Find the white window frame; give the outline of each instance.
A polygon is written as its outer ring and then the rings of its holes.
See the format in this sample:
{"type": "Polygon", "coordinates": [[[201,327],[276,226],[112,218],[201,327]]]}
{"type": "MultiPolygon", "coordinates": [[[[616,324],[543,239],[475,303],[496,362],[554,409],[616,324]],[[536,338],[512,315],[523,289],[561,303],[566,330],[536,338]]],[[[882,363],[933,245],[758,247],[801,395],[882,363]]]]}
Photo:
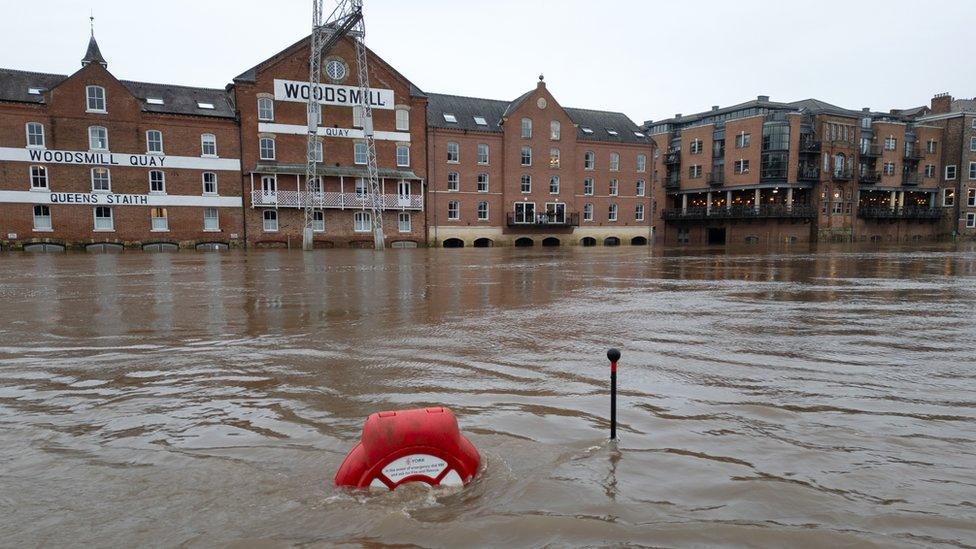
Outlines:
{"type": "Polygon", "coordinates": [[[459,163],[460,159],[460,148],[458,142],[448,142],[446,147],[447,151],[447,163],[454,164],[459,163]]]}
{"type": "Polygon", "coordinates": [[[553,120],[550,124],[550,140],[555,141],[559,141],[561,136],[561,125],[559,121],[553,120]]]}
{"type": "Polygon", "coordinates": [[[201,157],[215,158],[218,156],[217,151],[217,146],[216,135],[209,133],[201,134],[201,157]],[[211,153],[207,152],[208,145],[212,146],[213,152],[211,153]]]}
{"type": "Polygon", "coordinates": [[[365,142],[357,141],[354,144],[354,164],[359,165],[366,165],[368,161],[368,152],[367,145],[365,142]]]}
{"type": "Polygon", "coordinates": [[[968,177],[970,181],[976,180],[976,162],[975,162],[970,161],[969,166],[968,177]]]}
{"type": "Polygon", "coordinates": [[[490,160],[489,153],[489,145],[484,143],[478,143],[477,146],[477,163],[480,165],[488,165],[490,160]]]}
{"type": "Polygon", "coordinates": [[[203,207],[204,229],[205,232],[220,232],[219,215],[219,209],[215,207],[203,207]],[[213,220],[212,226],[208,227],[208,220],[213,220]],[[214,215],[212,216],[207,216],[211,211],[214,215]]]}
{"type": "Polygon", "coordinates": [[[967,188],[967,205],[970,207],[976,207],[976,188],[967,188]]]}
{"type": "Polygon", "coordinates": [[[561,156],[559,148],[554,147],[550,149],[550,169],[556,169],[560,168],[561,160],[561,156]]]}
{"type": "Polygon", "coordinates": [[[458,200],[448,200],[448,206],[447,219],[453,221],[459,220],[460,204],[458,200]]]}
{"type": "Polygon", "coordinates": [[[531,193],[532,183],[532,178],[530,174],[522,174],[520,178],[520,190],[522,194],[527,194],[531,193]]]}
{"type": "Polygon", "coordinates": [[[46,166],[36,165],[31,165],[29,169],[30,189],[38,191],[48,191],[50,188],[50,183],[48,178],[48,174],[46,166]],[[41,186],[35,185],[35,180],[42,180],[44,184],[41,186]]]}
{"type": "Polygon", "coordinates": [[[883,162],[883,168],[882,173],[886,176],[893,176],[895,173],[895,166],[893,162],[883,162]]]}
{"type": "Polygon", "coordinates": [[[32,149],[42,149],[46,148],[45,142],[46,144],[44,125],[38,122],[29,122],[25,124],[26,140],[26,147],[32,149]],[[38,144],[31,142],[33,137],[40,137],[40,143],[38,144]],[[39,128],[40,130],[39,134],[36,132],[31,132],[32,128],[39,128]]]}
{"type": "Polygon", "coordinates": [[[312,214],[312,228],[313,232],[321,233],[325,232],[326,228],[325,219],[325,215],[324,210],[320,209],[313,209],[312,214]]]}
{"type": "Polygon", "coordinates": [[[532,148],[529,146],[522,146],[520,152],[520,165],[523,167],[527,167],[532,166],[532,148]]]}
{"type": "Polygon", "coordinates": [[[609,171],[619,171],[620,162],[620,158],[619,153],[611,152],[609,156],[610,163],[609,164],[609,171]]]}
{"type": "Polygon", "coordinates": [[[100,126],[89,126],[88,130],[89,138],[89,151],[109,151],[109,141],[107,128],[100,126]],[[104,139],[104,147],[94,147],[96,138],[94,134],[100,131],[103,135],[104,139]]]}
{"type": "Polygon", "coordinates": [[[589,170],[591,171],[595,169],[596,157],[594,151],[586,151],[584,154],[584,170],[589,170]]]}
{"type": "Polygon", "coordinates": [[[956,165],[946,165],[944,174],[945,176],[945,180],[948,181],[956,180],[958,175],[958,170],[956,165]],[[950,178],[950,171],[951,170],[952,175],[950,178]]]}
{"type": "Polygon", "coordinates": [[[410,167],[410,147],[406,145],[396,145],[396,162],[398,167],[410,167]]]}
{"type": "Polygon", "coordinates": [[[583,210],[583,220],[587,222],[593,222],[593,212],[594,208],[592,203],[585,203],[583,210]]]}
{"type": "Polygon", "coordinates": [[[352,126],[355,128],[364,128],[364,113],[362,105],[354,105],[352,108],[352,126]]]}
{"type": "Polygon", "coordinates": [[[646,189],[646,185],[645,180],[639,179],[636,183],[635,196],[641,197],[645,196],[646,189]]]}
{"type": "Polygon", "coordinates": [[[549,185],[549,195],[559,195],[561,188],[560,181],[560,177],[557,175],[551,175],[549,185]]]}
{"type": "Polygon", "coordinates": [[[403,233],[410,233],[412,230],[412,218],[410,212],[398,212],[398,232],[403,233]],[[407,222],[404,225],[404,220],[407,222]]]}
{"type": "Polygon", "coordinates": [[[972,136],[974,137],[971,137],[970,146],[970,152],[976,152],[976,136],[972,136]]]}
{"type": "Polygon", "coordinates": [[[272,161],[276,160],[276,140],[272,137],[259,137],[259,160],[268,160],[272,161]],[[265,146],[270,142],[270,148],[265,146]],[[270,150],[270,155],[267,154],[270,150]]]}
{"type": "Polygon", "coordinates": [[[90,171],[91,179],[91,188],[93,193],[111,193],[112,186],[111,181],[111,170],[107,168],[103,167],[93,167],[90,171]],[[106,189],[95,189],[95,172],[98,170],[104,170],[107,176],[108,188],[106,189]]]}
{"type": "Polygon", "coordinates": [[[743,175],[749,173],[749,167],[746,166],[749,160],[745,159],[734,160],[733,170],[735,175],[743,175]]]}
{"type": "Polygon", "coordinates": [[[644,222],[644,204],[637,204],[635,207],[635,221],[640,222],[644,222]]]}
{"type": "Polygon", "coordinates": [[[259,97],[257,101],[258,121],[274,121],[274,100],[270,97],[259,97]]]}
{"type": "Polygon", "coordinates": [[[748,148],[751,144],[751,133],[748,133],[743,130],[735,136],[735,148],[739,149],[744,148],[748,148]]]}
{"type": "Polygon", "coordinates": [[[638,154],[636,158],[636,170],[638,173],[642,173],[646,172],[646,162],[647,158],[645,154],[638,154]]]}
{"type": "Polygon", "coordinates": [[[263,232],[278,232],[279,228],[278,211],[273,209],[264,209],[262,215],[262,226],[263,232]]]}
{"type": "Polygon", "coordinates": [[[618,207],[616,203],[611,203],[608,207],[608,222],[616,222],[618,219],[618,207]]]}
{"type": "Polygon", "coordinates": [[[93,113],[103,114],[107,113],[107,95],[104,87],[95,85],[88,85],[86,88],[86,112],[93,113]],[[102,106],[98,106],[99,102],[102,106]],[[100,92],[101,93],[93,93],[94,92],[100,92]],[[93,107],[93,100],[95,104],[93,107]]]}
{"type": "Polygon", "coordinates": [[[931,178],[935,177],[935,165],[931,164],[927,164],[924,168],[924,177],[927,178],[931,178]]]}
{"type": "Polygon", "coordinates": [[[219,194],[218,181],[218,177],[216,172],[203,172],[201,176],[202,190],[202,194],[205,196],[216,196],[219,194]],[[208,176],[212,176],[213,191],[207,191],[208,180],[207,182],[208,176]]]}
{"type": "Polygon", "coordinates": [[[615,178],[610,178],[608,186],[608,196],[618,196],[619,192],[619,181],[615,178]]]}
{"type": "Polygon", "coordinates": [[[449,172],[447,180],[447,191],[452,192],[459,192],[459,183],[460,177],[458,172],[449,172]]]}
{"type": "Polygon", "coordinates": [[[976,213],[968,212],[966,215],[966,228],[976,228],[976,213]]]}
{"type": "Polygon", "coordinates": [[[395,112],[395,126],[396,130],[401,131],[409,131],[409,111],[405,108],[397,108],[395,112]]]}
{"type": "Polygon", "coordinates": [[[594,178],[585,178],[583,184],[583,196],[592,196],[594,193],[594,178]]]}
{"type": "Polygon", "coordinates": [[[513,218],[515,223],[520,224],[535,224],[537,220],[536,217],[535,202],[515,202],[513,210],[513,218]],[[519,219],[521,213],[521,222],[519,219]]]}
{"type": "Polygon", "coordinates": [[[168,217],[168,211],[166,207],[150,207],[151,228],[150,232],[169,232],[168,217]],[[157,212],[162,214],[161,216],[153,215],[157,213],[157,212]]]}
{"type": "Polygon", "coordinates": [[[490,207],[488,201],[479,201],[477,205],[477,221],[489,221],[489,209],[490,207]]]}
{"type": "Polygon", "coordinates": [[[521,138],[527,139],[532,137],[533,129],[532,119],[528,118],[522,118],[520,127],[521,131],[521,138]]]}
{"type": "Polygon", "coordinates": [[[32,230],[35,232],[49,232],[53,231],[53,223],[49,205],[43,204],[35,204],[32,209],[32,230]],[[43,214],[39,215],[38,211],[47,213],[43,214]],[[41,222],[39,225],[39,219],[41,222]]]}
{"type": "Polygon", "coordinates": [[[146,148],[147,154],[164,154],[163,134],[160,130],[151,129],[146,131],[146,148]],[[153,149],[153,144],[157,142],[157,140],[152,139],[153,135],[158,136],[158,151],[153,149]]]}
{"type": "Polygon", "coordinates": [[[889,136],[885,138],[883,144],[884,150],[893,151],[897,149],[897,139],[893,136],[889,136]]]}
{"type": "Polygon", "coordinates": [[[480,173],[476,175],[477,185],[476,190],[480,193],[489,193],[489,175],[486,173],[480,173]]]}
{"type": "Polygon", "coordinates": [[[93,210],[93,232],[114,232],[114,213],[113,208],[106,206],[96,206],[93,210]],[[99,210],[104,210],[108,212],[108,217],[98,217],[99,210]],[[103,227],[99,228],[99,219],[108,220],[107,227],[103,221],[103,227]]]}
{"type": "Polygon", "coordinates": [[[942,194],[942,203],[943,207],[950,207],[954,206],[955,200],[955,189],[949,188],[944,188],[942,194]]]}
{"type": "Polygon", "coordinates": [[[158,195],[166,194],[165,172],[161,170],[148,170],[149,190],[149,194],[158,195]],[[158,182],[161,183],[161,190],[153,190],[154,176],[158,174],[158,182]]]}

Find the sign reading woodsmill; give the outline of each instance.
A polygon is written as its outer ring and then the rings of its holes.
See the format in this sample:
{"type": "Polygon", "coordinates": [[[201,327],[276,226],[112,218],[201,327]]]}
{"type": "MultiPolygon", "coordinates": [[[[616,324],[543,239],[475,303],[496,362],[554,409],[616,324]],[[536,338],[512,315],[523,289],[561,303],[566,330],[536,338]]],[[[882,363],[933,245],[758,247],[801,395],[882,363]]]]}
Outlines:
{"type": "MultiPolygon", "coordinates": [[[[311,95],[321,104],[351,107],[362,104],[362,96],[359,87],[324,84],[319,84],[311,95]]],[[[307,102],[309,98],[311,88],[308,82],[274,79],[274,91],[275,99],[280,101],[307,102]]],[[[370,88],[367,92],[367,100],[372,109],[394,109],[394,90],[370,88]]]]}

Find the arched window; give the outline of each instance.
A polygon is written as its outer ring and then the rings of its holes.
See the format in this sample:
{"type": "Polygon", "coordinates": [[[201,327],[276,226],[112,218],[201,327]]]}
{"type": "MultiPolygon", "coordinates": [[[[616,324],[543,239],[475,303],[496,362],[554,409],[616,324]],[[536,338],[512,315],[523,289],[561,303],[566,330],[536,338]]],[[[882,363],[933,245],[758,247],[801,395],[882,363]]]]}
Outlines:
{"type": "Polygon", "coordinates": [[[147,153],[163,154],[163,140],[162,133],[158,130],[148,130],[146,133],[147,153]]]}
{"type": "Polygon", "coordinates": [[[550,125],[550,136],[551,140],[560,140],[560,134],[561,126],[559,121],[553,120],[550,125]]]}
{"type": "Polygon", "coordinates": [[[201,140],[202,156],[213,157],[217,156],[216,138],[214,134],[201,134],[201,140]]]}
{"type": "Polygon", "coordinates": [[[395,117],[396,129],[400,131],[409,131],[409,111],[404,108],[397,108],[395,117]]]}
{"type": "Polygon", "coordinates": [[[839,176],[843,174],[845,170],[846,158],[843,153],[838,153],[834,158],[834,173],[839,176]]]}
{"type": "Polygon", "coordinates": [[[259,145],[260,159],[263,160],[275,160],[276,156],[275,142],[274,138],[264,137],[260,139],[259,145]]]}
{"type": "Polygon", "coordinates": [[[105,89],[100,86],[91,85],[86,87],[87,109],[88,112],[97,112],[102,113],[106,112],[106,96],[105,89]]]}

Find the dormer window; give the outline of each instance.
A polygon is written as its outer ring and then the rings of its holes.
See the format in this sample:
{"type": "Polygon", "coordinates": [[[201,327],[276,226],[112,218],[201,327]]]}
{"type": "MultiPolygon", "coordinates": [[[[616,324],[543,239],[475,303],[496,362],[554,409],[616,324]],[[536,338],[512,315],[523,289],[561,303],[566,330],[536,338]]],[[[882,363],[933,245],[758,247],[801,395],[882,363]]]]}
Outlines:
{"type": "Polygon", "coordinates": [[[42,94],[42,90],[41,88],[33,87],[28,87],[28,94],[33,95],[40,95],[42,94]]]}
{"type": "Polygon", "coordinates": [[[147,98],[146,100],[148,104],[157,105],[164,105],[164,100],[161,98],[147,98]]]}
{"type": "Polygon", "coordinates": [[[592,134],[594,133],[592,129],[588,127],[581,127],[582,131],[586,134],[592,134]]]}
{"type": "Polygon", "coordinates": [[[86,87],[87,107],[87,112],[106,113],[106,95],[104,87],[91,85],[86,87]]]}
{"type": "Polygon", "coordinates": [[[476,124],[480,126],[487,126],[488,124],[486,118],[485,118],[481,116],[476,116],[474,117],[473,117],[476,124]]]}
{"type": "Polygon", "coordinates": [[[643,133],[635,131],[633,132],[634,136],[638,138],[644,138],[646,137],[643,133]]]}
{"type": "Polygon", "coordinates": [[[198,100],[197,104],[198,108],[203,109],[210,110],[214,110],[216,106],[212,103],[204,102],[199,102],[198,100]]]}
{"type": "Polygon", "coordinates": [[[609,135],[613,136],[617,136],[618,134],[618,133],[615,129],[607,128],[606,130],[609,135]]]}
{"type": "Polygon", "coordinates": [[[443,116],[444,120],[448,123],[452,123],[456,124],[458,121],[455,115],[450,113],[444,113],[443,116]]]}

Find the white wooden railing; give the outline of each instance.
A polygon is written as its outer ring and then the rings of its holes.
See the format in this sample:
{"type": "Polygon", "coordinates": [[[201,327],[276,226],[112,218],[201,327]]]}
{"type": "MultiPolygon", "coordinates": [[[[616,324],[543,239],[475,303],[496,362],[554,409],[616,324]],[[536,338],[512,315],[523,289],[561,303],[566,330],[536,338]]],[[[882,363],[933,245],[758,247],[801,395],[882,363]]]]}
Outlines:
{"type": "MultiPolygon", "coordinates": [[[[309,193],[305,191],[266,191],[258,189],[252,191],[252,207],[304,208],[306,199],[310,199],[314,208],[333,209],[355,209],[370,208],[371,204],[366,195],[355,193],[326,192],[318,193],[309,193]]],[[[413,195],[385,194],[380,196],[382,209],[395,210],[423,210],[423,195],[413,195]]]]}

